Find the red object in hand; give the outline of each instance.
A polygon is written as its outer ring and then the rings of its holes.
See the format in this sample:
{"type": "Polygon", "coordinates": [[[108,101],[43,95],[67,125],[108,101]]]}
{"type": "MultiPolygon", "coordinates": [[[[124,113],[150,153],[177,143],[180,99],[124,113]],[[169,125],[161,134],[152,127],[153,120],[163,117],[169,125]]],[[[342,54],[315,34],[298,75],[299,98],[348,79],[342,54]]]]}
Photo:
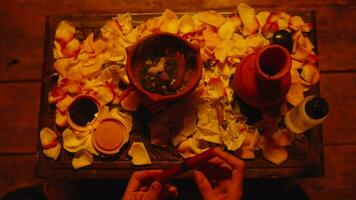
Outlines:
{"type": "Polygon", "coordinates": [[[182,163],[173,165],[172,167],[168,169],[163,171],[161,174],[156,177],[155,178],[156,181],[165,181],[191,169],[193,169],[206,162],[211,159],[215,157],[214,151],[213,153],[214,148],[211,148],[206,151],[195,156],[187,159],[182,163]]]}

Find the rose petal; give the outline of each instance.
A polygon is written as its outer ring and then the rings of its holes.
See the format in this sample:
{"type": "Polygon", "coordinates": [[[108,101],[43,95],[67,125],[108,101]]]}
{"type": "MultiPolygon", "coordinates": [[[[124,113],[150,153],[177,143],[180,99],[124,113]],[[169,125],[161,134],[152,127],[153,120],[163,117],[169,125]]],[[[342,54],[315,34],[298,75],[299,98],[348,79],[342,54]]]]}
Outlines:
{"type": "Polygon", "coordinates": [[[224,63],[227,56],[231,49],[232,49],[233,43],[231,40],[223,40],[225,41],[220,41],[214,50],[214,54],[217,60],[218,60],[222,63],[224,63]]]}
{"type": "Polygon", "coordinates": [[[302,69],[301,77],[306,81],[312,85],[316,84],[319,80],[320,78],[320,74],[318,68],[313,64],[307,64],[303,66],[302,69]]]}
{"type": "Polygon", "coordinates": [[[180,19],[179,25],[179,29],[178,27],[180,33],[185,34],[191,32],[196,28],[192,16],[188,14],[184,14],[180,19]]]}
{"type": "Polygon", "coordinates": [[[278,18],[276,22],[277,22],[280,30],[286,30],[288,29],[289,23],[291,17],[288,13],[284,12],[280,12],[276,15],[278,15],[278,18]]]}
{"type": "Polygon", "coordinates": [[[75,34],[76,30],[74,26],[71,22],[64,20],[65,21],[61,21],[58,25],[55,34],[55,40],[56,40],[62,44],[65,44],[72,40],[75,34]]]}
{"type": "Polygon", "coordinates": [[[287,94],[286,97],[287,102],[295,106],[302,102],[303,98],[304,100],[303,88],[300,84],[294,83],[296,84],[291,84],[291,85],[287,94]]]}
{"type": "Polygon", "coordinates": [[[104,86],[95,87],[91,89],[96,92],[95,95],[95,96],[99,101],[101,105],[105,105],[112,101],[114,98],[114,94],[113,94],[111,89],[106,85],[102,85],[104,86]]]}
{"type": "Polygon", "coordinates": [[[45,156],[51,158],[55,160],[57,160],[59,156],[61,151],[61,147],[60,143],[57,143],[55,147],[47,149],[44,149],[43,152],[45,156]]]}
{"type": "Polygon", "coordinates": [[[262,149],[263,157],[267,160],[277,165],[279,165],[285,161],[286,161],[288,157],[288,153],[284,147],[281,147],[274,145],[272,140],[268,138],[264,137],[263,137],[261,142],[259,146],[262,149]]]}
{"type": "Polygon", "coordinates": [[[73,102],[74,98],[69,95],[65,95],[67,96],[56,104],[57,109],[63,113],[65,113],[66,112],[69,105],[73,102]]]}
{"type": "Polygon", "coordinates": [[[56,109],[55,121],[58,126],[63,128],[64,127],[68,125],[67,116],[66,117],[66,112],[62,112],[58,109],[56,109]]]}
{"type": "Polygon", "coordinates": [[[230,20],[234,27],[234,30],[237,32],[240,28],[242,24],[241,18],[237,15],[234,15],[230,17],[230,20]]]}
{"type": "Polygon", "coordinates": [[[54,86],[56,87],[53,87],[51,91],[49,93],[48,99],[49,103],[54,103],[58,102],[62,100],[66,97],[67,93],[67,92],[64,88],[59,86],[54,86]]]}
{"type": "Polygon", "coordinates": [[[250,48],[254,49],[254,50],[262,48],[268,45],[269,45],[269,41],[266,38],[259,34],[255,34],[257,35],[251,35],[247,37],[246,42],[246,46],[247,44],[248,48],[250,48]]]}
{"type": "Polygon", "coordinates": [[[91,135],[87,133],[83,134],[78,134],[74,132],[71,128],[68,128],[64,130],[62,135],[63,137],[63,148],[70,152],[75,153],[79,151],[84,147],[82,146],[89,137],[91,137],[91,135]]]}
{"type": "Polygon", "coordinates": [[[122,14],[116,15],[118,16],[112,19],[118,24],[118,25],[121,31],[125,34],[130,33],[132,31],[133,27],[132,22],[132,18],[130,14],[131,13],[126,13],[122,14]]]}
{"type": "Polygon", "coordinates": [[[148,165],[152,164],[151,160],[148,154],[144,144],[141,142],[133,142],[128,153],[132,158],[131,163],[132,161],[132,164],[137,166],[144,165],[148,165]]]}
{"type": "Polygon", "coordinates": [[[279,26],[277,22],[266,22],[262,29],[261,33],[263,33],[261,34],[267,38],[272,38],[273,34],[277,31],[279,30],[279,26]]]}
{"type": "Polygon", "coordinates": [[[120,103],[123,108],[128,111],[135,111],[139,108],[140,104],[140,99],[137,93],[138,92],[132,91],[128,94],[128,96],[122,99],[120,103]]]}
{"type": "Polygon", "coordinates": [[[198,19],[203,23],[213,26],[217,28],[223,24],[225,20],[225,19],[221,14],[216,12],[217,11],[205,11],[197,14],[198,19]]]}
{"type": "Polygon", "coordinates": [[[294,138],[294,134],[287,129],[280,129],[272,133],[271,137],[273,144],[279,147],[283,147],[291,145],[292,142],[294,138]]]}
{"type": "Polygon", "coordinates": [[[275,147],[271,145],[266,145],[265,148],[261,149],[263,150],[263,157],[267,160],[277,165],[279,165],[288,159],[288,154],[285,148],[281,147],[275,147]]]}
{"type": "Polygon", "coordinates": [[[298,31],[299,30],[305,32],[310,32],[312,28],[312,24],[310,23],[305,23],[301,17],[299,16],[293,16],[292,18],[291,16],[290,23],[289,27],[294,30],[298,31]]]}
{"type": "Polygon", "coordinates": [[[83,60],[79,66],[79,70],[81,74],[85,77],[89,79],[90,78],[98,73],[101,69],[104,63],[105,62],[103,57],[102,56],[98,57],[100,56],[97,57],[89,58],[85,60],[83,60]]]}
{"type": "Polygon", "coordinates": [[[261,11],[263,12],[259,12],[256,16],[256,17],[261,28],[265,26],[263,25],[265,25],[268,18],[271,13],[267,11],[261,11]]]}
{"type": "Polygon", "coordinates": [[[121,113],[117,107],[113,107],[115,108],[112,108],[110,112],[110,116],[118,120],[124,124],[126,128],[126,129],[129,133],[132,129],[132,125],[133,123],[132,121],[133,119],[131,115],[127,113],[122,112],[121,113]]]}
{"type": "Polygon", "coordinates": [[[179,24],[179,20],[175,18],[176,19],[172,19],[168,21],[163,22],[160,28],[161,33],[162,32],[166,32],[176,34],[178,32],[179,24]]]}
{"type": "Polygon", "coordinates": [[[76,153],[72,161],[72,165],[74,169],[78,169],[83,167],[91,165],[93,162],[93,155],[89,152],[85,151],[81,151],[81,152],[76,153]]]}
{"type": "Polygon", "coordinates": [[[255,155],[254,151],[250,150],[250,148],[246,145],[242,145],[241,148],[240,148],[235,151],[235,155],[236,155],[242,159],[255,159],[255,155]]]}
{"type": "Polygon", "coordinates": [[[294,54],[291,55],[293,59],[295,59],[296,60],[304,63],[308,57],[310,55],[311,51],[307,49],[302,46],[298,46],[294,54]]]}
{"type": "Polygon", "coordinates": [[[40,134],[40,141],[42,146],[45,147],[49,148],[54,142],[57,142],[57,134],[52,130],[47,127],[45,127],[41,129],[40,134]]]}
{"type": "Polygon", "coordinates": [[[248,35],[253,33],[257,31],[259,25],[255,15],[255,10],[244,3],[240,3],[237,7],[237,11],[240,17],[243,24],[243,35],[248,35]]]}
{"type": "Polygon", "coordinates": [[[77,56],[77,55],[79,52],[81,48],[81,45],[78,39],[75,38],[73,39],[66,44],[65,45],[62,49],[62,52],[65,57],[70,58],[68,57],[73,57],[77,56]]]}
{"type": "Polygon", "coordinates": [[[227,40],[231,39],[235,31],[235,27],[231,20],[229,19],[228,19],[219,27],[218,32],[218,36],[223,40],[227,40]]]}
{"type": "Polygon", "coordinates": [[[221,77],[214,77],[209,80],[206,86],[206,90],[210,97],[211,96],[213,98],[220,98],[227,95],[226,94],[226,93],[224,85],[220,78],[221,77]]]}
{"type": "Polygon", "coordinates": [[[204,40],[204,45],[209,48],[212,49],[213,49],[219,44],[220,40],[220,39],[217,33],[213,31],[209,28],[208,28],[204,30],[203,29],[202,36],[204,40]]]}
{"type": "Polygon", "coordinates": [[[64,57],[64,56],[61,51],[62,51],[62,49],[61,45],[58,41],[54,41],[53,56],[55,59],[59,59],[64,57]]]}

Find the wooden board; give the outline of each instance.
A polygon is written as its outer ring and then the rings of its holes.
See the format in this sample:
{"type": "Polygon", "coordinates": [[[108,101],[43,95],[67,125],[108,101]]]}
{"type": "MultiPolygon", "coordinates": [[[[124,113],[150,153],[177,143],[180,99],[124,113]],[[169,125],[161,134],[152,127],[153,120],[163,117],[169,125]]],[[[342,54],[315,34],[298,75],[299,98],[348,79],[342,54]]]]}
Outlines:
{"type": "MultiPolygon", "coordinates": [[[[136,167],[131,164],[127,155],[127,147],[117,157],[109,160],[95,159],[94,163],[90,166],[76,171],[72,169],[71,162],[72,156],[63,150],[58,161],[51,160],[44,157],[40,145],[38,148],[38,159],[36,171],[37,175],[41,177],[78,179],[79,178],[128,178],[134,170],[161,168],[167,168],[173,163],[180,162],[182,159],[172,148],[164,149],[149,144],[148,140],[149,136],[147,130],[140,128],[134,125],[134,129],[130,135],[130,141],[128,145],[133,141],[143,141],[150,155],[153,164],[149,166],[136,167]]],[[[246,161],[247,167],[246,177],[250,178],[273,177],[281,177],[297,175],[314,176],[319,176],[323,174],[322,134],[321,125],[312,129],[304,136],[297,138],[288,149],[289,155],[288,161],[278,166],[264,160],[261,156],[254,160],[246,161]]],[[[54,119],[54,110],[53,106],[49,105],[47,99],[49,89],[54,86],[56,80],[50,77],[54,72],[52,67],[53,59],[52,51],[54,32],[57,25],[62,19],[70,20],[85,36],[93,31],[98,33],[98,28],[104,25],[106,21],[116,15],[106,14],[100,15],[83,15],[61,16],[47,16],[46,27],[44,54],[44,63],[42,75],[42,85],[41,108],[39,124],[39,131],[44,125],[56,130],[54,119]]],[[[147,19],[162,14],[160,13],[150,13],[138,14],[132,14],[134,25],[138,24],[147,19]]],[[[315,17],[314,12],[289,10],[288,12],[301,15],[308,21],[315,23],[315,17]]],[[[134,116],[135,122],[148,121],[141,111],[134,116]]],[[[310,91],[315,94],[319,94],[319,84],[310,91]]],[[[315,28],[311,35],[312,41],[316,44],[315,28]]],[[[188,174],[184,174],[179,178],[185,178],[188,174]]],[[[231,12],[222,12],[228,16],[231,12]]]]}

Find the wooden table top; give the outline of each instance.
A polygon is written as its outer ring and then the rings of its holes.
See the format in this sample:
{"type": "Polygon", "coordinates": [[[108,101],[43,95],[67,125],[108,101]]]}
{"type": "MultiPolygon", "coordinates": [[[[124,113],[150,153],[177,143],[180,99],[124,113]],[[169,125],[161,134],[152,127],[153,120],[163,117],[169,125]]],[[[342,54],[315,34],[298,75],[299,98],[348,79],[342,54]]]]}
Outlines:
{"type": "MultiPolygon", "coordinates": [[[[0,161],[0,169],[7,169],[0,172],[0,196],[7,192],[16,188],[41,182],[34,177],[35,157],[37,138],[37,128],[39,116],[41,77],[45,16],[51,14],[108,13],[131,12],[159,12],[168,7],[174,11],[193,10],[220,9],[233,8],[237,5],[237,1],[231,0],[190,0],[182,2],[178,0],[163,1],[155,0],[129,0],[100,2],[92,0],[74,2],[69,0],[55,1],[49,1],[31,0],[27,1],[13,0],[1,0],[0,5],[0,39],[0,161]]],[[[349,0],[326,0],[294,1],[281,3],[276,0],[269,0],[263,1],[254,0],[250,1],[243,1],[256,8],[268,8],[272,7],[312,9],[316,11],[318,50],[320,58],[319,66],[321,70],[320,90],[322,95],[329,101],[331,108],[329,116],[323,124],[323,136],[325,163],[325,176],[318,178],[299,180],[310,197],[317,199],[334,199],[338,197],[349,199],[356,196],[354,191],[356,176],[356,156],[352,156],[356,151],[356,123],[352,123],[356,117],[356,61],[355,57],[356,53],[356,25],[356,2],[349,0]]]]}

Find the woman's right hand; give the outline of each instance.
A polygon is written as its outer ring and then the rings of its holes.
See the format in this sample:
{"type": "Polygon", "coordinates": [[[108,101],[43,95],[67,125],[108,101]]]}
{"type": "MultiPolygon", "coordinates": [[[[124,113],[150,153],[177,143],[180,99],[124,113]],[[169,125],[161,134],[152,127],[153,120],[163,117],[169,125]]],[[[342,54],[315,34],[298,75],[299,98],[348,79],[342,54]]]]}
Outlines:
{"type": "Polygon", "coordinates": [[[243,192],[244,162],[236,157],[217,148],[213,150],[216,155],[216,157],[211,160],[202,169],[193,171],[194,180],[198,187],[204,200],[212,200],[227,199],[232,200],[241,199],[243,192]]]}

